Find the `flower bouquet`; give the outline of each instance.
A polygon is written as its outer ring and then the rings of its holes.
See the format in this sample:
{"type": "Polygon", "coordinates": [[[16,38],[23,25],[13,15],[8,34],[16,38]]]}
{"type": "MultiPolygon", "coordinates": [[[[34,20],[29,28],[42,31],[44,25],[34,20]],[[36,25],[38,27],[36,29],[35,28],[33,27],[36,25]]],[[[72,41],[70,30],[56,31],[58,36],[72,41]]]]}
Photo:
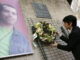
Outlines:
{"type": "Polygon", "coordinates": [[[32,30],[33,34],[36,34],[37,35],[35,39],[37,40],[38,39],[43,43],[49,44],[53,43],[56,37],[56,33],[55,35],[56,30],[51,24],[44,21],[42,22],[42,21],[35,24],[32,26],[32,30]]]}

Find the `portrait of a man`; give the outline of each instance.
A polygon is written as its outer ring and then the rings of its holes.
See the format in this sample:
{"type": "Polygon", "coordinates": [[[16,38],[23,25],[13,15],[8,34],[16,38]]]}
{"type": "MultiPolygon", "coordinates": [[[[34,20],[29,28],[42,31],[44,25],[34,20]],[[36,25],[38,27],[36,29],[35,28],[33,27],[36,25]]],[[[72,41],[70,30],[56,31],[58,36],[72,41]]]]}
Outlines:
{"type": "Polygon", "coordinates": [[[17,10],[12,6],[8,4],[0,4],[0,57],[7,56],[11,55],[20,54],[28,53],[32,51],[30,47],[30,45],[26,36],[21,32],[17,30],[14,26],[14,25],[18,19],[18,17],[17,10]]]}

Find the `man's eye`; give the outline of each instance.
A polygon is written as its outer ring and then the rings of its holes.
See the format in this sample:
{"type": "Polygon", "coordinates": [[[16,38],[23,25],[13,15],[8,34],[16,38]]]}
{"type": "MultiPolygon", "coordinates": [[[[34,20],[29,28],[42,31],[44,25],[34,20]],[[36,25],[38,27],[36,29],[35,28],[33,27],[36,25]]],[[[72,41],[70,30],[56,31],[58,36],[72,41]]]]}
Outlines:
{"type": "Polygon", "coordinates": [[[4,10],[4,12],[10,12],[8,10],[4,10]]]}

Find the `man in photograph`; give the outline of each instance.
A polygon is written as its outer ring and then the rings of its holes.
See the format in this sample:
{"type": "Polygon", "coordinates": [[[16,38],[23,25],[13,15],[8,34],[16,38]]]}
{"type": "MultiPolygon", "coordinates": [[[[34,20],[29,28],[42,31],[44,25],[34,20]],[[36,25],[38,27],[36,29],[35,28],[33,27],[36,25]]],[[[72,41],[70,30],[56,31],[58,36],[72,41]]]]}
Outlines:
{"type": "Polygon", "coordinates": [[[6,4],[0,4],[0,56],[3,57],[1,56],[6,56],[18,54],[27,54],[31,52],[31,47],[25,35],[17,30],[15,29],[14,25],[18,19],[18,16],[16,15],[18,15],[16,10],[13,6],[6,4]]]}

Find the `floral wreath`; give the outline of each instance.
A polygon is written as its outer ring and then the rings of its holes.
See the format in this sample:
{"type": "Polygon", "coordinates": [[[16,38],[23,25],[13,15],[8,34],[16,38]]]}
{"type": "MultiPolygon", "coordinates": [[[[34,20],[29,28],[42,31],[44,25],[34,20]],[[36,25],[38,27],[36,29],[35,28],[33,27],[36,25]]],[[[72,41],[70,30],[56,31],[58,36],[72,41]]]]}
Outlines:
{"type": "Polygon", "coordinates": [[[55,39],[56,34],[55,36],[56,29],[52,26],[53,25],[44,21],[40,21],[42,22],[39,22],[33,25],[32,28],[33,35],[37,34],[36,35],[36,36],[35,40],[37,38],[41,40],[42,42],[47,43],[53,43],[55,39]]]}

